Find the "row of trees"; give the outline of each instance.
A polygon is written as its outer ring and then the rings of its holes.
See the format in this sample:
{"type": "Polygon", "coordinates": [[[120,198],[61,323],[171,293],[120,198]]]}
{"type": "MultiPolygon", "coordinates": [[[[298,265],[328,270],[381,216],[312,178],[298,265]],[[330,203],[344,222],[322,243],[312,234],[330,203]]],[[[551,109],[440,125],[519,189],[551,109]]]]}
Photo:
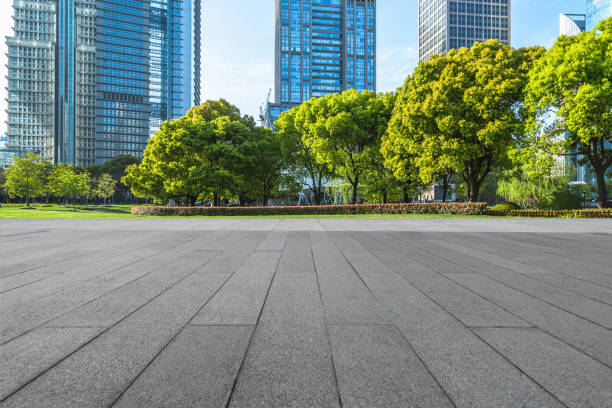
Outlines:
{"type": "Polygon", "coordinates": [[[309,100],[281,115],[275,126],[277,132],[255,127],[252,118],[241,117],[238,109],[224,101],[210,101],[191,110],[186,117],[164,124],[158,134],[151,139],[142,164],[130,167],[124,180],[135,194],[163,201],[170,198],[190,204],[198,200],[209,200],[218,206],[220,198],[238,199],[242,205],[260,197],[264,203],[280,189],[287,193],[295,186],[306,185],[312,190],[315,203],[321,203],[324,187],[339,178],[351,187],[351,202],[356,202],[359,194],[371,200],[384,201],[401,197],[408,200],[414,192],[437,181],[446,195],[451,184],[464,184],[468,200],[477,201],[484,185],[492,177],[500,179],[499,192],[505,196],[518,183],[542,183],[543,178],[553,180],[560,156],[577,153],[595,172],[600,207],[609,205],[605,176],[612,163],[612,66],[609,62],[612,39],[612,19],[607,19],[593,31],[573,37],[562,36],[550,50],[539,47],[515,49],[493,40],[432,57],[420,64],[397,93],[379,94],[351,90],[309,100]]]}
{"type": "Polygon", "coordinates": [[[10,197],[21,197],[28,206],[31,200],[43,196],[47,202],[52,198],[59,200],[65,204],[70,200],[87,197],[95,197],[105,200],[113,196],[116,190],[117,182],[111,174],[104,173],[94,176],[89,172],[67,164],[53,164],[40,158],[37,154],[28,153],[22,158],[17,158],[13,164],[2,174],[3,181],[1,186],[10,197]]]}

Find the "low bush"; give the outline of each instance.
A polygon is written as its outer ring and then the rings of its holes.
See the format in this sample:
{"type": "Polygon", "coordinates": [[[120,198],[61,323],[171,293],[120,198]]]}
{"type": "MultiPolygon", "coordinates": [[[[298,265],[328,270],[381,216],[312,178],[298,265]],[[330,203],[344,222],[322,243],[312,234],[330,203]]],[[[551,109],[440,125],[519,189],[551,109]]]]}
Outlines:
{"type": "Polygon", "coordinates": [[[486,210],[486,203],[411,203],[407,204],[373,204],[351,205],[307,206],[236,207],[156,207],[152,206],[132,207],[132,214],[136,215],[159,216],[253,216],[266,215],[270,216],[279,215],[354,215],[377,214],[443,214],[466,215],[482,215],[486,210]]]}
{"type": "Polygon", "coordinates": [[[488,215],[495,216],[529,217],[560,218],[612,218],[612,209],[600,209],[578,210],[519,210],[495,211],[491,209],[487,213],[488,215]]]}
{"type": "Polygon", "coordinates": [[[552,193],[541,200],[538,204],[538,209],[551,210],[573,210],[580,209],[582,206],[580,199],[574,195],[568,190],[561,190],[552,193]]]}
{"type": "Polygon", "coordinates": [[[519,210],[520,206],[514,203],[510,202],[505,202],[507,203],[501,203],[494,206],[489,210],[491,211],[502,211],[519,210]]]}

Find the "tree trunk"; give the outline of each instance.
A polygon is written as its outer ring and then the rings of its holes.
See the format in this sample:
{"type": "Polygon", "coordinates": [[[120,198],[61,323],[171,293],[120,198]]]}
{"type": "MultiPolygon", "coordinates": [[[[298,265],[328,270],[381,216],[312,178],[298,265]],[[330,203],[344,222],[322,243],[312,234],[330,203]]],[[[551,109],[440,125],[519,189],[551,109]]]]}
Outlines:
{"type": "Polygon", "coordinates": [[[383,204],[387,204],[388,202],[388,196],[386,191],[384,191],[383,194],[383,204]]]}
{"type": "Polygon", "coordinates": [[[213,194],[213,206],[217,207],[220,206],[220,200],[219,196],[215,191],[213,194]]]}
{"type": "Polygon", "coordinates": [[[472,202],[477,202],[478,200],[479,192],[480,188],[480,184],[476,177],[470,177],[470,179],[468,182],[468,191],[469,201],[472,202]]]}
{"type": "Polygon", "coordinates": [[[408,194],[408,188],[409,187],[405,186],[403,188],[403,201],[404,203],[408,203],[410,200],[408,194]]]}
{"type": "Polygon", "coordinates": [[[356,181],[353,185],[352,183],[352,193],[351,204],[356,204],[357,202],[357,188],[358,184],[356,181]]]}
{"type": "Polygon", "coordinates": [[[598,199],[598,208],[608,208],[610,204],[608,200],[608,196],[607,187],[605,180],[605,168],[601,167],[595,170],[597,183],[598,199]]]}

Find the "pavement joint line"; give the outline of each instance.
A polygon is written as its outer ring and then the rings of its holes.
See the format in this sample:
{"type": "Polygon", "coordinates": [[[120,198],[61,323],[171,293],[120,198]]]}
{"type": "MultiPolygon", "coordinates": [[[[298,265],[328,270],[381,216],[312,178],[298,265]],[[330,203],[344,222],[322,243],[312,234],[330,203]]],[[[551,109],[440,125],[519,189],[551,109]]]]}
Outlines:
{"type": "Polygon", "coordinates": [[[251,324],[199,324],[189,323],[187,324],[191,327],[255,327],[255,325],[251,324]]]}
{"type": "MultiPolygon", "coordinates": [[[[58,315],[20,334],[9,339],[1,344],[0,346],[3,346],[18,338],[46,325],[51,322],[67,314],[84,307],[89,304],[106,295],[112,293],[145,277],[167,265],[165,264],[153,269],[145,274],[139,276],[128,282],[98,296],[72,309],[58,315]]],[[[145,259],[149,258],[149,256],[145,256],[134,261],[122,266],[106,272],[104,273],[112,273],[128,266],[130,266],[145,259]]],[[[194,239],[190,239],[174,245],[172,247],[163,249],[159,253],[165,252],[175,248],[178,246],[183,245],[196,240],[195,237],[194,239]]],[[[173,258],[172,262],[180,258],[173,258]]],[[[47,296],[53,295],[51,293],[47,296]]]]}
{"type": "MultiPolygon", "coordinates": [[[[525,372],[522,369],[489,343],[486,341],[473,330],[468,326],[466,325],[451,312],[446,309],[442,305],[419,288],[411,283],[401,275],[400,276],[410,284],[418,291],[436,305],[447,313],[458,322],[461,326],[465,327],[468,331],[474,335],[484,343],[490,348],[504,360],[508,362],[511,366],[515,367],[518,371],[551,396],[566,408],[570,408],[565,404],[554,394],[546,388],[536,380],[525,372]]],[[[442,275],[437,272],[434,271],[437,275],[442,275]]],[[[384,261],[380,260],[384,263],[384,261]]]]}
{"type": "MultiPolygon", "coordinates": [[[[553,393],[546,388],[535,379],[525,372],[516,364],[504,355],[492,345],[483,337],[476,332],[471,330],[474,335],[484,343],[488,346],[494,350],[519,371],[528,378],[549,394],[557,401],[563,406],[567,408],[571,408],[566,404],[558,397],[553,393]]],[[[534,330],[541,330],[537,328],[534,328],[534,330]]]]}
{"type": "MultiPolygon", "coordinates": [[[[545,329],[538,326],[534,323],[512,312],[503,306],[496,303],[493,299],[489,299],[486,295],[481,294],[458,282],[451,278],[456,273],[440,273],[433,270],[431,271],[435,273],[447,278],[461,287],[495,305],[508,313],[542,331],[561,342],[569,346],[580,353],[585,355],[611,369],[612,369],[612,365],[605,363],[589,353],[580,349],[572,344],[562,339],[553,333],[545,329]]],[[[496,282],[501,285],[535,299],[552,307],[573,315],[578,318],[589,322],[610,331],[610,329],[604,327],[581,316],[576,315],[557,306],[549,303],[541,299],[518,290],[501,282],[492,279],[485,275],[480,274],[477,272],[473,271],[470,273],[496,282]]],[[[380,259],[376,254],[373,255],[380,259]]],[[[469,269],[465,266],[458,264],[459,265],[469,269]]],[[[386,263],[385,261],[381,259],[382,262],[386,263]]]]}
{"type": "MultiPolygon", "coordinates": [[[[545,271],[583,281],[597,286],[601,286],[605,288],[612,289],[612,286],[600,284],[581,277],[574,276],[563,272],[559,272],[548,267],[533,265],[521,260],[514,259],[504,255],[489,251],[480,248],[476,248],[472,245],[470,245],[464,241],[457,242],[456,240],[451,240],[447,238],[441,238],[437,241],[448,241],[461,246],[474,250],[501,257],[507,260],[513,261],[529,267],[540,268],[545,271]]],[[[572,291],[570,290],[556,285],[546,281],[543,281],[533,276],[530,275],[522,274],[541,281],[552,286],[555,286],[568,291],[572,291]]],[[[518,273],[520,272],[504,267],[492,263],[472,255],[472,256],[483,261],[499,267],[505,269],[518,273]]],[[[542,250],[540,251],[558,257],[559,254],[552,252],[542,250]]],[[[605,277],[609,276],[608,274],[590,270],[592,272],[605,277]]],[[[571,257],[572,260],[585,263],[585,261],[571,257]]],[[[575,293],[590,298],[589,296],[574,292],[575,293]]],[[[592,299],[607,304],[607,303],[597,299],[592,299]]],[[[602,265],[600,266],[604,267],[606,266],[602,265]]]]}
{"type": "MultiPolygon", "coordinates": [[[[112,401],[108,407],[111,408],[121,399],[130,388],[166,349],[169,345],[173,343],[178,336],[183,332],[186,327],[190,326],[191,322],[210,301],[225,285],[235,274],[255,251],[252,251],[240,264],[232,273],[228,274],[226,278],[212,294],[208,298],[196,312],[192,316],[185,325],[183,325],[167,343],[160,348],[160,349],[146,365],[129,383],[120,393],[116,399],[112,401]]],[[[186,277],[190,276],[199,270],[204,266],[202,266],[186,277]]],[[[247,239],[246,235],[243,239],[247,239]]],[[[227,248],[228,252],[231,248],[227,248]]]]}
{"type": "MultiPolygon", "coordinates": [[[[178,280],[165,290],[147,301],[137,308],[110,326],[106,327],[106,329],[97,334],[87,341],[82,344],[74,350],[63,357],[47,368],[43,370],[0,400],[0,404],[8,399],[19,391],[35,381],[44,374],[57,366],[62,362],[70,357],[108,331],[122,322],[147,305],[190,276],[198,272],[203,267],[216,258],[212,258],[184,277],[178,280]]],[[[187,240],[180,244],[175,244],[178,246],[194,240],[187,240]]],[[[20,337],[26,333],[23,334],[15,338],[20,337]]],[[[29,331],[28,332],[35,330],[36,328],[29,331]]],[[[60,315],[55,318],[61,317],[60,315]]],[[[113,404],[117,401],[116,399],[113,404]]],[[[111,291],[106,293],[111,293],[111,291]]],[[[9,342],[2,344],[3,345],[9,342]]]]}
{"type": "MultiPolygon", "coordinates": [[[[612,327],[608,327],[592,320],[589,318],[570,311],[558,305],[556,305],[544,299],[535,296],[496,279],[456,262],[444,257],[438,256],[445,260],[467,269],[474,273],[489,279],[533,298],[539,300],[575,316],[588,321],[591,323],[608,330],[612,330],[612,327]]],[[[408,245],[412,246],[431,255],[436,255],[428,249],[419,247],[410,243],[408,245]]],[[[516,271],[493,264],[490,265],[515,273],[516,273],[522,276],[527,276],[516,271]]],[[[593,300],[591,298],[557,287],[558,289],[562,289],[570,293],[584,297],[593,300]]],[[[448,273],[443,275],[450,279],[448,275],[452,275],[452,273],[448,273]]],[[[607,306],[609,306],[602,302],[598,302],[607,306]]],[[[482,262],[489,263],[483,260],[482,260],[482,262]]],[[[556,286],[548,284],[551,286],[556,286]]],[[[439,272],[433,271],[437,273],[439,272]]],[[[546,282],[542,282],[547,284],[546,282]]]]}
{"type": "MultiPolygon", "coordinates": [[[[312,246],[311,234],[308,234],[308,244],[310,249],[317,286],[317,290],[319,294],[320,302],[323,314],[323,326],[329,352],[331,363],[333,381],[336,389],[336,394],[339,406],[339,408],[343,408],[343,404],[336,368],[336,364],[334,360],[333,351],[331,344],[327,314],[324,305],[323,297],[322,296],[319,275],[312,246]]],[[[324,233],[327,234],[330,239],[332,239],[328,231],[324,229],[324,233]]],[[[317,220],[322,229],[323,228],[318,218],[317,220]]]]}
{"type": "MultiPolygon", "coordinates": [[[[79,259],[87,256],[92,255],[92,253],[87,253],[85,254],[79,255],[68,259],[62,260],[57,261],[42,265],[32,268],[7,275],[3,276],[2,279],[7,278],[13,276],[19,275],[23,273],[29,272],[46,267],[51,266],[53,266],[61,263],[79,259]]],[[[7,291],[3,291],[2,290],[1,294],[7,291]]],[[[98,253],[94,251],[93,254],[98,253]]],[[[99,251],[97,252],[101,252],[103,251],[99,251]]]]}
{"type": "MultiPolygon", "coordinates": [[[[391,323],[391,324],[386,325],[394,327],[404,341],[407,348],[412,351],[424,368],[446,397],[453,407],[458,408],[455,402],[433,373],[430,368],[425,362],[421,356],[402,332],[397,325],[391,323]]],[[[379,299],[363,279],[359,273],[343,251],[338,246],[335,240],[332,237],[332,241],[336,247],[342,254],[355,274],[357,274],[367,289],[381,306],[385,310],[389,313],[394,313],[385,305],[380,303],[379,299]]],[[[367,248],[363,248],[374,257],[385,263],[374,254],[367,248]]],[[[406,281],[409,285],[413,286],[411,282],[406,281]]]]}
{"type": "MultiPolygon", "coordinates": [[[[277,260],[274,272],[272,278],[270,279],[264,300],[259,311],[257,319],[249,337],[242,359],[226,401],[225,408],[229,407],[236,389],[240,376],[242,372],[253,340],[269,295],[275,278],[277,274],[280,261],[280,255],[277,260]]],[[[283,243],[283,252],[287,242],[286,239],[283,243]]],[[[274,231],[270,230],[266,236],[266,237],[274,231]]],[[[265,237],[264,237],[259,244],[265,240],[265,237]]],[[[245,258],[245,262],[249,258],[245,258]]],[[[253,253],[257,252],[255,249],[253,253]]]]}
{"type": "MultiPolygon", "coordinates": [[[[589,353],[585,351],[580,349],[574,345],[563,339],[546,329],[538,326],[530,321],[517,316],[519,318],[529,323],[532,327],[537,329],[545,333],[559,341],[567,345],[576,351],[587,356],[612,370],[612,365],[610,365],[605,362],[601,361],[589,353]]],[[[476,294],[482,297],[486,300],[497,305],[497,306],[505,310],[505,308],[500,305],[498,305],[492,299],[488,299],[485,295],[481,295],[475,292],[468,287],[454,280],[449,276],[446,277],[451,280],[460,286],[471,292],[476,294]]],[[[476,329],[484,327],[470,326],[476,329]]],[[[580,319],[587,320],[579,316],[575,316],[580,319]]],[[[537,298],[535,299],[543,302],[543,303],[547,303],[537,298]]],[[[556,306],[547,304],[552,307],[557,308],[556,306]]],[[[566,310],[560,309],[561,310],[568,313],[566,310]]],[[[484,276],[485,280],[489,278],[484,276]]],[[[513,287],[509,289],[515,290],[513,287]]],[[[508,311],[509,314],[513,312],[508,311]]],[[[515,327],[508,327],[511,328],[517,328],[515,327]]],[[[525,327],[527,329],[531,327],[525,327]]],[[[605,329],[609,331],[611,329],[605,329]]]]}

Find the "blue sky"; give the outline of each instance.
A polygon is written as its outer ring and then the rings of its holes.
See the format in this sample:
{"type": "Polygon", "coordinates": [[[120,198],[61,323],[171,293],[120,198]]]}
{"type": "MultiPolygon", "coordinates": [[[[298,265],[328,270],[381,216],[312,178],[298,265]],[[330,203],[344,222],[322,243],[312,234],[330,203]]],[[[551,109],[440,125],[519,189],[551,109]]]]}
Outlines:
{"type": "MultiPolygon", "coordinates": [[[[243,113],[256,116],[260,105],[264,103],[268,90],[273,87],[274,69],[274,0],[203,0],[203,62],[204,98],[209,99],[225,98],[239,107],[243,113]]],[[[388,91],[396,89],[413,70],[418,61],[417,12],[417,0],[378,0],[378,40],[377,81],[378,91],[388,91]]],[[[549,47],[554,43],[559,31],[559,13],[584,13],[586,0],[512,0],[512,45],[516,47],[540,44],[549,47]]],[[[6,45],[4,39],[12,26],[12,0],[0,0],[0,33],[2,40],[0,46],[0,134],[5,132],[6,45]]]]}

